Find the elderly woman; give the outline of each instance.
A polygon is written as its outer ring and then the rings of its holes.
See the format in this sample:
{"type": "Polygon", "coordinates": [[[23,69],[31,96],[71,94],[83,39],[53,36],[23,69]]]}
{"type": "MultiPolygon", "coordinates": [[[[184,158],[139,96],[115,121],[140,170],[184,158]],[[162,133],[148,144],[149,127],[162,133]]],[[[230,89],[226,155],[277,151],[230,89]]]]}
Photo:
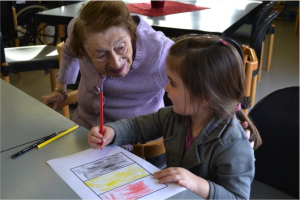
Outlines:
{"type": "Polygon", "coordinates": [[[80,69],[81,77],[78,90],[78,106],[73,115],[72,120],[78,124],[90,129],[91,127],[99,125],[99,93],[103,90],[104,102],[103,109],[105,122],[113,122],[119,119],[147,114],[155,112],[160,108],[164,106],[163,98],[164,92],[164,87],[168,81],[166,71],[166,58],[169,49],[172,45],[173,41],[169,39],[161,32],[157,32],[141,18],[137,16],[131,16],[125,4],[120,1],[89,1],[81,10],[79,17],[74,19],[69,23],[68,30],[68,37],[62,51],[62,58],[57,78],[56,90],[47,96],[42,97],[42,102],[47,105],[54,104],[54,109],[67,98],[66,94],[67,84],[74,84],[80,69]]]}
{"type": "Polygon", "coordinates": [[[78,106],[73,115],[72,120],[88,129],[99,124],[99,93],[103,90],[104,98],[104,116],[105,122],[112,122],[122,118],[133,117],[154,112],[164,106],[163,98],[164,92],[164,87],[167,83],[166,66],[166,55],[173,42],[169,39],[161,32],[157,32],[141,18],[137,16],[131,16],[124,3],[119,1],[89,1],[82,9],[78,18],[74,18],[69,24],[68,29],[68,38],[63,48],[61,65],[57,77],[56,91],[42,98],[42,102],[46,104],[54,104],[54,109],[65,99],[65,95],[67,84],[75,83],[80,69],[81,77],[78,90],[78,106]]]}

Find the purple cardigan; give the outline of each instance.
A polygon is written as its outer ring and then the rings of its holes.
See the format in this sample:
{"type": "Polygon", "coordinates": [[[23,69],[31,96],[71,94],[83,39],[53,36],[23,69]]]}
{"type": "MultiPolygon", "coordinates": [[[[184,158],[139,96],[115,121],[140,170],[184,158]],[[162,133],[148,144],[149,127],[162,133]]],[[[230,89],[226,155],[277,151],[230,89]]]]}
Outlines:
{"type": "MultiPolygon", "coordinates": [[[[57,77],[57,82],[67,84],[71,84],[75,83],[80,68],[81,76],[78,91],[78,106],[73,115],[72,120],[78,124],[90,129],[91,127],[99,125],[99,92],[101,87],[103,87],[104,105],[104,117],[105,123],[128,117],[133,117],[150,113],[155,112],[160,108],[164,106],[163,98],[164,92],[164,87],[167,83],[166,60],[169,48],[173,45],[173,41],[168,38],[161,32],[156,31],[142,19],[137,16],[133,16],[134,21],[138,24],[137,29],[136,54],[130,70],[126,76],[116,78],[108,76],[99,76],[91,61],[87,58],[79,59],[75,58],[69,49],[69,45],[71,37],[67,39],[66,43],[63,47],[62,59],[59,71],[57,77]]],[[[68,30],[68,35],[71,36],[76,18],[69,23],[68,30]]]]}

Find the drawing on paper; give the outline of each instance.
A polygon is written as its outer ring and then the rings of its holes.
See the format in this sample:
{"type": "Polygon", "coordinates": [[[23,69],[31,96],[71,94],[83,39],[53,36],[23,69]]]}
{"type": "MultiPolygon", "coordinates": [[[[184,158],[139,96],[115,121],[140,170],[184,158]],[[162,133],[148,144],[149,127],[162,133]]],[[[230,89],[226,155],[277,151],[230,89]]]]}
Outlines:
{"type": "Polygon", "coordinates": [[[112,199],[137,199],[148,195],[152,193],[167,187],[169,186],[165,184],[155,184],[156,180],[152,176],[152,175],[141,166],[121,152],[77,167],[71,169],[72,172],[88,187],[101,199],[107,200],[112,199]]]}

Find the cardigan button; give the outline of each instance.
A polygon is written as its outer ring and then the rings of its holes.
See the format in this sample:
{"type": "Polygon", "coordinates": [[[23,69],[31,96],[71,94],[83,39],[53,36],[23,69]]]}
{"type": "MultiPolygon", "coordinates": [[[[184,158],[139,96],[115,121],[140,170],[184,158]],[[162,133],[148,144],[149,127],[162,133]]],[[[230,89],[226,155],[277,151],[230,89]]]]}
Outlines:
{"type": "Polygon", "coordinates": [[[100,87],[96,86],[93,86],[93,90],[96,95],[99,95],[101,90],[100,87]]]}

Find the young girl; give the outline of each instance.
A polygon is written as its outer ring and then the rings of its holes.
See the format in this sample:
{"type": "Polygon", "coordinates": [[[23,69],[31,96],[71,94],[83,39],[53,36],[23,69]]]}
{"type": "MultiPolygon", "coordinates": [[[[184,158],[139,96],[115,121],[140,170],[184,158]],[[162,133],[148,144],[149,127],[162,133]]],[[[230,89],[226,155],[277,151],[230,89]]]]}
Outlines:
{"type": "Polygon", "coordinates": [[[208,36],[186,36],[176,41],[171,48],[167,60],[167,72],[169,81],[165,89],[174,106],[161,109],[156,113],[133,118],[129,118],[106,124],[103,138],[99,133],[99,127],[94,127],[89,134],[89,143],[92,148],[98,148],[103,140],[103,146],[110,144],[120,145],[125,144],[145,143],[163,136],[166,149],[166,158],[167,168],[155,173],[154,177],[160,183],[169,183],[174,182],[183,186],[206,199],[249,199],[251,185],[254,175],[254,155],[245,132],[237,119],[236,114],[244,118],[252,128],[252,139],[256,149],[261,143],[260,136],[250,120],[240,111],[240,103],[243,99],[245,78],[243,64],[240,56],[234,47],[219,38],[208,36]]]}

